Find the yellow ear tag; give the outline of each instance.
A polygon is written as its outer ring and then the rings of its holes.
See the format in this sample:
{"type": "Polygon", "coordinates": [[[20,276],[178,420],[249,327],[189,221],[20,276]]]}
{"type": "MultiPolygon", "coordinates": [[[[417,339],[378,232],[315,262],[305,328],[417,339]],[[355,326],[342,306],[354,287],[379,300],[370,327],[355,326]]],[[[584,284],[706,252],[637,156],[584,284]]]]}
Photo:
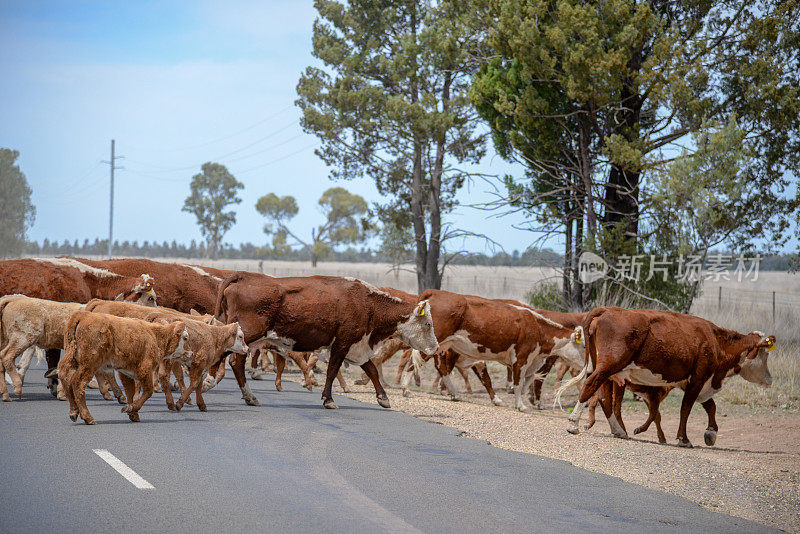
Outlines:
{"type": "Polygon", "coordinates": [[[422,316],[426,315],[425,314],[425,310],[426,309],[422,308],[421,307],[419,315],[422,316]]]}
{"type": "Polygon", "coordinates": [[[775,344],[770,344],[768,348],[768,351],[772,351],[776,349],[776,348],[775,344]]]}

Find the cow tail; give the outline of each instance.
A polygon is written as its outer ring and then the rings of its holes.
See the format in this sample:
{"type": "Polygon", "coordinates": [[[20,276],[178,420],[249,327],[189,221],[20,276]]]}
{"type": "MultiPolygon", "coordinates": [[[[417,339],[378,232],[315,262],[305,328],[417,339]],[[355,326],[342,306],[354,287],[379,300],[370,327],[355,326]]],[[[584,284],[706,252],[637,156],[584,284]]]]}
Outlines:
{"type": "Polygon", "coordinates": [[[79,324],[79,321],[74,314],[69,320],[65,334],[64,345],[64,357],[62,358],[62,362],[66,361],[64,366],[68,365],[71,371],[77,369],[78,363],[76,358],[77,348],[77,328],[79,324]]]}
{"type": "Polygon", "coordinates": [[[227,323],[227,303],[225,295],[225,290],[231,285],[239,281],[244,277],[239,273],[234,273],[221,283],[218,292],[214,313],[214,317],[218,320],[224,323],[227,323]]]}
{"type": "Polygon", "coordinates": [[[561,408],[561,397],[566,390],[573,386],[575,386],[585,379],[590,372],[591,361],[590,356],[596,361],[596,350],[594,336],[594,330],[591,323],[606,310],[604,307],[597,307],[590,311],[585,318],[582,327],[585,346],[585,360],[584,365],[578,374],[561,385],[556,392],[554,396],[553,407],[557,405],[561,408]]]}

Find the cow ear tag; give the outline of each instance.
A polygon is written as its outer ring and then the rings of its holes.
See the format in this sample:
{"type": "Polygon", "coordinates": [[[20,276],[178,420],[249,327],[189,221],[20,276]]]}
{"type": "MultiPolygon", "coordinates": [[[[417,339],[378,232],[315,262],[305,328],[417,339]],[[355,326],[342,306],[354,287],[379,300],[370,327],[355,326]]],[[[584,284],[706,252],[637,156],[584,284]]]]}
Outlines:
{"type": "Polygon", "coordinates": [[[423,316],[425,315],[425,311],[424,307],[420,309],[419,316],[423,316]]]}

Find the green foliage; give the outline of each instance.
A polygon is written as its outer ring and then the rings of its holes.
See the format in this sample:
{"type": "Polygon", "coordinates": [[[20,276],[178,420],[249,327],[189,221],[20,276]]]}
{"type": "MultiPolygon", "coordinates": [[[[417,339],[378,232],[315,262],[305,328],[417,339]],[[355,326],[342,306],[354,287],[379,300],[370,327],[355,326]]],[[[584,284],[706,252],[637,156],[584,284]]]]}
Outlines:
{"type": "Polygon", "coordinates": [[[237,191],[243,189],[244,185],[236,180],[223,165],[209,162],[202,165],[202,172],[193,176],[190,185],[190,194],[185,200],[182,211],[194,214],[202,234],[206,240],[211,257],[217,260],[222,237],[236,222],[235,211],[224,211],[228,205],[241,203],[241,199],[237,195],[237,191]]]}
{"type": "Polygon", "coordinates": [[[707,2],[637,2],[630,0],[579,1],[575,0],[472,0],[476,23],[486,34],[486,44],[496,52],[485,56],[471,86],[471,99],[490,128],[496,149],[502,156],[526,165],[526,176],[504,179],[510,204],[528,211],[537,231],[565,233],[565,274],[573,268],[568,262],[586,248],[593,248],[612,261],[619,254],[686,251],[707,242],[742,249],[767,239],[772,247],[786,241],[790,217],[800,204],[800,197],[786,194],[800,167],[800,62],[800,2],[759,0],[707,2]]]}
{"type": "Polygon", "coordinates": [[[332,179],[354,179],[366,176],[375,181],[378,191],[389,199],[380,208],[393,220],[397,214],[408,213],[414,236],[415,256],[420,288],[440,286],[440,256],[443,238],[441,217],[456,206],[455,195],[469,175],[460,164],[477,163],[484,154],[484,134],[475,134],[477,122],[467,95],[472,60],[468,53],[476,38],[464,22],[470,7],[463,2],[447,1],[436,3],[419,0],[354,0],[347,2],[316,0],[314,4],[319,14],[313,29],[313,54],[325,67],[308,67],[300,78],[297,88],[303,130],[320,138],[322,145],[315,153],[330,167],[332,179]]]}
{"type": "Polygon", "coordinates": [[[318,227],[312,229],[310,241],[299,237],[289,229],[288,223],[298,212],[296,200],[291,196],[278,197],[273,192],[263,196],[256,202],[256,210],[268,220],[264,228],[265,234],[273,236],[272,243],[274,252],[283,255],[287,254],[291,248],[286,238],[290,237],[309,251],[313,265],[316,266],[318,260],[329,257],[337,245],[354,244],[364,241],[369,235],[372,229],[369,220],[369,212],[367,203],[361,196],[351,193],[340,187],[333,187],[325,191],[318,202],[326,221],[318,227]]]}
{"type": "Polygon", "coordinates": [[[26,230],[32,226],[35,218],[35,208],[31,202],[31,190],[24,174],[16,163],[19,153],[18,151],[0,147],[0,258],[16,256],[22,253],[25,246],[26,230]]]}
{"type": "Polygon", "coordinates": [[[553,282],[545,282],[537,283],[526,295],[526,301],[532,307],[538,309],[544,309],[554,311],[569,311],[565,305],[562,296],[561,290],[557,284],[553,282]]]}

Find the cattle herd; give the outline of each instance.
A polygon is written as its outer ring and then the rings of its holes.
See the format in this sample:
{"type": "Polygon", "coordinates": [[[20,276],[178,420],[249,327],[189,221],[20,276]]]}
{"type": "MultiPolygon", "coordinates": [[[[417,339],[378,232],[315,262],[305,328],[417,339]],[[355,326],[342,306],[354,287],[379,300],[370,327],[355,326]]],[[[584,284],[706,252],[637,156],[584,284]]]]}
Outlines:
{"type": "Polygon", "coordinates": [[[346,387],[339,370],[344,363],[359,365],[374,387],[379,405],[389,408],[381,364],[401,353],[398,375],[404,393],[427,360],[433,359],[443,389],[454,398],[458,397],[450,373],[456,368],[466,380],[470,369],[478,376],[495,405],[503,404],[493,389],[486,361],[505,364],[516,410],[526,410],[526,400],[539,406],[543,376],[554,366],[573,375],[555,392],[556,403],[567,388],[579,386],[579,399],[569,418],[567,430],[577,434],[583,408],[590,407],[589,427],[594,421],[594,407],[599,403],[615,436],[628,437],[621,415],[622,396],[627,387],[648,404],[649,417],[634,433],[644,432],[654,421],[660,442],[666,441],[660,422],[659,405],[673,387],[684,390],[677,438],[680,445],[691,446],[685,427],[694,402],[702,404],[709,419],[704,442],[713,446],[717,433],[714,398],[726,378],[736,374],[759,385],[771,385],[766,353],[775,348],[775,337],[756,332],[745,334],[722,328],[702,318],[663,311],[599,307],[585,313],[564,313],[534,309],[519,302],[430,290],[416,295],[346,277],[316,276],[278,278],[261,274],[135,259],[93,260],[65,257],[0,261],[0,378],[0,392],[4,401],[11,400],[6,380],[19,398],[32,354],[45,350],[48,384],[53,395],[69,402],[69,418],[95,424],[85,402],[85,389],[94,379],[106,399],[117,398],[131,421],[139,421],[139,410],[155,390],[162,390],[170,410],[181,410],[194,392],[197,408],[207,410],[202,394],[221,380],[227,359],[247,405],[260,405],[246,382],[246,365],[273,356],[278,390],[286,358],[296,361],[304,376],[304,385],[312,390],[317,360],[328,361],[322,399],[324,408],[337,408],[331,393],[334,378],[346,387]],[[175,402],[169,377],[174,374],[181,397],[175,402]]]}

